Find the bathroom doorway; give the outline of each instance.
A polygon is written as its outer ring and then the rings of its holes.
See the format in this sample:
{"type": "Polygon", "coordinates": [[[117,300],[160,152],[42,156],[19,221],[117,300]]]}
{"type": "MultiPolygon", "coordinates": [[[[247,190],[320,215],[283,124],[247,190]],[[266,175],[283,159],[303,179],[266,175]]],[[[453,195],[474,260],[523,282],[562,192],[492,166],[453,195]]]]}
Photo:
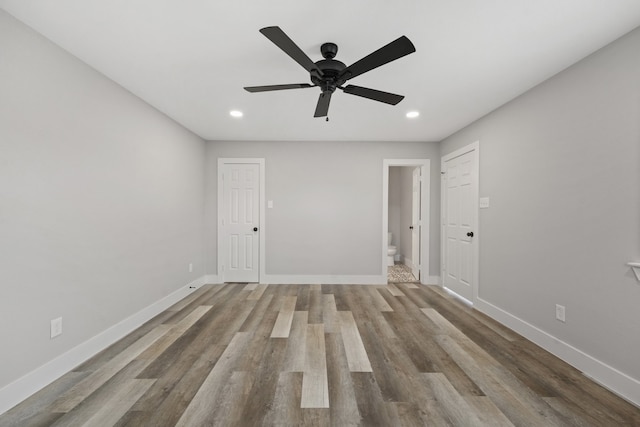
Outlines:
{"type": "Polygon", "coordinates": [[[388,282],[419,282],[426,285],[429,272],[429,205],[430,163],[429,159],[384,159],[383,164],[383,213],[382,260],[383,272],[387,274],[388,282]]]}

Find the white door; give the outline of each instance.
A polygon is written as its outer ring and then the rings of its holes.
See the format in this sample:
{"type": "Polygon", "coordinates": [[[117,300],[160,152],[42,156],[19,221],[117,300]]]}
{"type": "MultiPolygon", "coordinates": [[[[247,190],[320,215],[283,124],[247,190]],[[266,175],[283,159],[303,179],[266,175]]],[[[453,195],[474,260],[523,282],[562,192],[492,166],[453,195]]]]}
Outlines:
{"type": "Polygon", "coordinates": [[[442,166],[443,180],[443,285],[459,295],[470,301],[474,300],[476,254],[477,212],[478,189],[477,176],[477,148],[469,150],[464,149],[443,158],[442,166]]]}
{"type": "Polygon", "coordinates": [[[260,175],[259,164],[224,163],[223,168],[223,201],[222,234],[223,266],[222,270],[223,282],[259,282],[259,243],[260,175]]]}
{"type": "Polygon", "coordinates": [[[420,249],[421,223],[421,183],[420,168],[416,167],[413,171],[412,203],[412,219],[411,232],[412,250],[411,254],[413,262],[412,263],[412,273],[417,280],[420,280],[420,272],[421,268],[420,263],[421,258],[420,249]]]}

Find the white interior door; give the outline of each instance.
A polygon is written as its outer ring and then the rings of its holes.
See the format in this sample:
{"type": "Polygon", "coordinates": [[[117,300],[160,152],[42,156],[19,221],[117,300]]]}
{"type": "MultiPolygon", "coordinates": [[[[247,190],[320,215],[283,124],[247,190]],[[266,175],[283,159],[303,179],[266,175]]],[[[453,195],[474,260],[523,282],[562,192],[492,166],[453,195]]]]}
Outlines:
{"type": "Polygon", "coordinates": [[[476,273],[475,269],[477,245],[475,235],[477,231],[477,187],[477,148],[458,152],[444,158],[442,163],[443,181],[443,285],[459,295],[470,301],[474,301],[474,290],[476,273]]]}
{"type": "Polygon", "coordinates": [[[421,223],[421,183],[420,168],[417,167],[413,170],[412,205],[411,245],[412,251],[412,273],[417,280],[420,280],[420,275],[421,269],[420,262],[421,258],[420,249],[421,223]]]}
{"type": "Polygon", "coordinates": [[[225,163],[223,167],[223,215],[221,219],[223,244],[221,248],[224,252],[222,273],[224,282],[259,282],[259,258],[260,232],[259,228],[260,206],[260,172],[258,164],[225,163]]]}

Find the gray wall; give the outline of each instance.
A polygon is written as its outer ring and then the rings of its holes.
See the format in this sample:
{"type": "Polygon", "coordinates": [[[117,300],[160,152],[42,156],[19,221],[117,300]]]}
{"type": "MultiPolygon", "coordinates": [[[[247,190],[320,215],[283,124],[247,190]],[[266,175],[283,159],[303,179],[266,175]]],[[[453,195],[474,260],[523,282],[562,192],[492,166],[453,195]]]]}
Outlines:
{"type": "Polygon", "coordinates": [[[402,194],[401,167],[390,167],[389,170],[388,217],[388,231],[392,233],[392,243],[397,249],[397,254],[402,254],[401,247],[402,212],[402,194]]]}
{"type": "Polygon", "coordinates": [[[266,274],[290,275],[382,275],[382,171],[383,159],[432,158],[431,195],[431,275],[438,275],[439,263],[439,147],[437,143],[367,142],[228,142],[210,141],[207,145],[206,261],[208,274],[217,273],[216,245],[217,233],[217,159],[227,157],[264,157],[266,165],[266,200],[274,200],[274,208],[266,210],[266,274]]]}
{"type": "Polygon", "coordinates": [[[0,10],[0,307],[1,341],[0,388],[15,380],[203,275],[203,246],[204,142],[129,93],[35,33],[0,10]],[[63,334],[52,341],[49,337],[49,321],[63,316],[63,334]],[[189,262],[194,263],[194,273],[188,273],[189,262]]]}
{"type": "Polygon", "coordinates": [[[490,197],[491,208],[480,210],[480,298],[498,307],[632,377],[640,380],[640,285],[625,262],[640,260],[640,57],[640,30],[636,30],[625,37],[575,65],[477,122],[446,139],[442,144],[443,155],[474,141],[480,140],[480,197],[490,197]],[[555,320],[555,303],[566,305],[566,324],[555,320]]]}

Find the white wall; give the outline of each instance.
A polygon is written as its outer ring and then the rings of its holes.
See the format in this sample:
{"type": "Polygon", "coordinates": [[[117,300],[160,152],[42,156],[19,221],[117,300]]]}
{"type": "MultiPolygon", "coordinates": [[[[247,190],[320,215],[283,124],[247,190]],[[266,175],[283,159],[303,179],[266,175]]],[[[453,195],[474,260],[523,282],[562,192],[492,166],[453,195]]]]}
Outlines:
{"type": "Polygon", "coordinates": [[[120,87],[0,10],[0,326],[0,389],[135,313],[204,275],[203,247],[204,142],[120,87]],[[63,334],[52,341],[49,336],[49,321],[59,316],[63,317],[63,334]],[[188,273],[189,262],[194,263],[194,272],[188,273]]]}
{"type": "MultiPolygon", "coordinates": [[[[412,254],[412,230],[408,228],[412,225],[413,193],[413,171],[416,167],[401,167],[401,186],[402,190],[401,203],[401,217],[400,244],[400,251],[402,254],[404,264],[404,259],[407,258],[419,264],[419,260],[412,254]]],[[[431,270],[437,272],[433,274],[437,276],[438,266],[430,266],[431,270]]],[[[437,160],[431,165],[438,165],[437,160]]],[[[435,217],[439,219],[439,214],[435,217]]],[[[435,182],[439,182],[439,178],[435,182]]]]}
{"type": "Polygon", "coordinates": [[[474,141],[480,140],[480,197],[490,197],[491,208],[480,210],[480,273],[479,296],[486,304],[477,305],[519,321],[511,323],[537,335],[555,351],[593,371],[604,370],[595,375],[640,404],[640,285],[625,262],[640,259],[640,54],[640,29],[635,31],[568,69],[442,142],[442,155],[474,141]],[[566,305],[566,324],[555,320],[555,304],[566,305]],[[587,353],[583,362],[579,352],[587,353]]]}
{"type": "Polygon", "coordinates": [[[412,219],[412,196],[413,178],[412,173],[415,168],[410,166],[393,166],[389,168],[389,231],[393,233],[393,245],[397,246],[398,256],[403,264],[406,258],[413,260],[411,249],[411,232],[410,228],[412,219]]]}
{"type": "MultiPolygon", "coordinates": [[[[274,200],[274,208],[266,210],[266,273],[272,275],[382,275],[382,171],[383,159],[429,158],[437,162],[439,158],[438,143],[369,142],[226,142],[210,141],[207,145],[207,204],[206,261],[208,274],[215,274],[217,270],[216,258],[217,186],[217,159],[227,157],[264,157],[266,165],[266,200],[274,200]]],[[[432,210],[431,215],[431,275],[436,275],[439,264],[439,172],[434,170],[431,177],[432,210]]]]}

